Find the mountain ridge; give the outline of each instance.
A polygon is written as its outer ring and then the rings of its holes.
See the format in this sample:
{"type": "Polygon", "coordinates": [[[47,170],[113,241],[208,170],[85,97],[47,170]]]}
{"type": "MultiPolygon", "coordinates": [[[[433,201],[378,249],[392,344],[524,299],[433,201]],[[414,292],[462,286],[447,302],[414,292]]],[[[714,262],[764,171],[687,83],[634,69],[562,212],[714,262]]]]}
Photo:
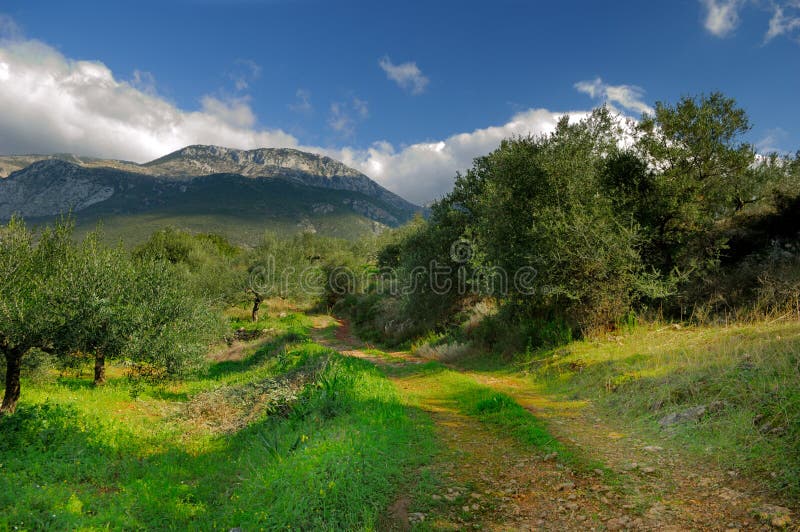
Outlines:
{"type": "Polygon", "coordinates": [[[358,231],[379,231],[381,227],[399,225],[423,209],[390,192],[362,173],[328,157],[287,148],[261,148],[253,150],[239,150],[217,146],[191,145],[146,163],[84,157],[69,154],[0,156],[0,169],[11,170],[0,182],[0,220],[8,219],[15,213],[27,218],[46,219],[71,211],[84,225],[102,220],[168,213],[177,221],[200,216],[226,216],[226,227],[232,227],[237,215],[253,227],[259,222],[256,213],[263,217],[265,224],[279,223],[273,213],[280,213],[282,227],[292,222],[300,232],[326,226],[329,232],[351,234],[350,228],[334,227],[329,221],[336,219],[339,225],[365,219],[374,225],[357,222],[358,231]],[[204,197],[212,191],[219,199],[204,197]],[[230,205],[235,205],[239,212],[230,212],[230,205]],[[294,205],[295,211],[287,209],[286,205],[294,205]]]}

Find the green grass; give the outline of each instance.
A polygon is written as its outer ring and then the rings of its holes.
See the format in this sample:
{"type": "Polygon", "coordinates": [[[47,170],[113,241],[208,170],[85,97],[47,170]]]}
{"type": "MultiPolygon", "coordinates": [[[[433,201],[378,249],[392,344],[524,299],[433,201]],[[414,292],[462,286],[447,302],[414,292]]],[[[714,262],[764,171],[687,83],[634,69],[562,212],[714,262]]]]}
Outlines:
{"type": "MultiPolygon", "coordinates": [[[[410,482],[412,471],[429,460],[433,446],[430,427],[401,401],[393,385],[369,363],[342,356],[304,339],[288,345],[278,336],[260,347],[254,346],[243,360],[219,362],[193,380],[161,386],[142,386],[136,399],[131,399],[131,383],[113,370],[108,386],[91,388],[88,376],[23,383],[23,396],[17,413],[0,421],[0,528],[40,529],[107,528],[186,529],[374,529],[396,493],[396,486],[410,482]],[[225,404],[231,390],[254,390],[293,381],[299,375],[307,378],[289,401],[285,401],[233,432],[220,432],[207,425],[204,415],[186,408],[205,397],[222,398],[213,408],[238,410],[239,404],[225,404]]],[[[302,327],[302,317],[284,318],[283,332],[302,327]]]]}
{"type": "Polygon", "coordinates": [[[652,325],[637,328],[625,335],[601,340],[575,342],[529,361],[524,365],[531,374],[532,385],[543,392],[566,400],[588,400],[620,424],[651,435],[700,458],[760,479],[774,490],[796,499],[800,494],[800,386],[800,323],[761,323],[726,327],[678,328],[652,325]],[[714,405],[699,421],[681,423],[666,429],[657,422],[669,413],[683,411],[695,405],[714,405]]]}
{"type": "Polygon", "coordinates": [[[549,431],[546,424],[516,402],[508,395],[476,382],[473,378],[449,369],[437,362],[422,363],[392,370],[392,374],[403,377],[421,379],[421,383],[415,387],[420,390],[410,395],[418,401],[426,397],[448,401],[462,414],[470,416],[494,429],[499,433],[512,436],[520,442],[536,449],[544,454],[557,453],[560,461],[579,464],[581,459],[571,450],[554,437],[549,431]]]}

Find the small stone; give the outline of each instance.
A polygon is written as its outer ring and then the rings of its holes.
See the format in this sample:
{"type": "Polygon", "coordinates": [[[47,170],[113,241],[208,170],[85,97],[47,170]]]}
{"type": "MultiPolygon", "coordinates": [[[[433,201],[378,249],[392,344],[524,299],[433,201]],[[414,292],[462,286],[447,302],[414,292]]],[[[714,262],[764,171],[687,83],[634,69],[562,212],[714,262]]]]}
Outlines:
{"type": "Polygon", "coordinates": [[[546,455],[541,459],[544,461],[549,461],[555,459],[557,456],[557,452],[553,452],[546,455]]]}
{"type": "Polygon", "coordinates": [[[558,491],[572,490],[576,485],[572,482],[566,482],[561,484],[557,487],[558,491]]]}
{"type": "Polygon", "coordinates": [[[648,474],[652,474],[656,472],[656,468],[652,467],[642,467],[641,470],[644,473],[648,474]]]}
{"type": "Polygon", "coordinates": [[[633,462],[634,463],[630,463],[623,466],[623,469],[626,471],[632,471],[638,469],[639,465],[637,463],[633,462]]]}
{"type": "Polygon", "coordinates": [[[436,494],[435,494],[430,497],[435,501],[437,501],[441,500],[442,497],[440,495],[436,494]]]}
{"type": "Polygon", "coordinates": [[[421,523],[424,522],[426,515],[423,513],[416,512],[414,513],[410,513],[408,516],[408,522],[411,524],[421,523]]]}
{"type": "Polygon", "coordinates": [[[604,472],[600,469],[594,469],[593,472],[598,476],[604,476],[604,472]]]}
{"type": "Polygon", "coordinates": [[[680,423],[699,420],[707,411],[709,409],[704,405],[698,405],[680,412],[674,412],[663,417],[658,422],[663,429],[680,423]]]}
{"type": "Polygon", "coordinates": [[[664,451],[663,447],[652,445],[648,446],[646,446],[642,449],[647,452],[654,453],[658,453],[664,451]]]}

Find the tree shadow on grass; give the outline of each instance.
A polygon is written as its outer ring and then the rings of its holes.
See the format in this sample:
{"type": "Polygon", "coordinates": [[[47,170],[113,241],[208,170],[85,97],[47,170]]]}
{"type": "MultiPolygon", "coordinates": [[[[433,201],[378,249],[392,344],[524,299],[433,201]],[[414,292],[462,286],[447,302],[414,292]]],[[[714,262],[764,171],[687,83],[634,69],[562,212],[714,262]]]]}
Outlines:
{"type": "MultiPolygon", "coordinates": [[[[0,528],[23,525],[27,528],[183,528],[216,529],[242,526],[248,528],[351,529],[375,526],[378,517],[394,498],[397,486],[409,480],[430,451],[425,446],[426,430],[414,419],[426,417],[384,394],[392,387],[387,382],[377,388],[360,389],[356,394],[345,393],[346,402],[333,408],[325,402],[341,396],[321,394],[312,405],[282,416],[263,417],[238,432],[184,441],[168,440],[159,429],[147,434],[132,434],[126,426],[111,425],[89,418],[66,404],[22,405],[16,415],[0,420],[0,462],[4,467],[0,485],[0,528]]],[[[375,381],[374,369],[361,360],[343,361],[344,367],[375,381]]]]}

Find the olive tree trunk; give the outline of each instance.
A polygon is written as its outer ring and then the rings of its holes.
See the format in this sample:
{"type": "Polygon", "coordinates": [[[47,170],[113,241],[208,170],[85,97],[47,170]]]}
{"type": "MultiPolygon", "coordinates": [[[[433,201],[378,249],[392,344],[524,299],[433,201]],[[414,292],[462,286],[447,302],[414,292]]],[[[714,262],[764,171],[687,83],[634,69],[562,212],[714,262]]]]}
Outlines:
{"type": "Polygon", "coordinates": [[[260,305],[262,301],[262,297],[256,293],[254,296],[253,308],[251,313],[251,317],[253,322],[257,322],[259,318],[259,311],[260,305]]]}
{"type": "Polygon", "coordinates": [[[102,353],[96,353],[95,357],[94,376],[94,385],[96,386],[104,384],[106,381],[105,355],[102,353]]]}
{"type": "Polygon", "coordinates": [[[6,352],[5,351],[6,365],[5,390],[2,406],[0,406],[0,415],[13,413],[16,409],[18,400],[20,396],[20,377],[22,357],[22,352],[11,350],[6,352]]]}

